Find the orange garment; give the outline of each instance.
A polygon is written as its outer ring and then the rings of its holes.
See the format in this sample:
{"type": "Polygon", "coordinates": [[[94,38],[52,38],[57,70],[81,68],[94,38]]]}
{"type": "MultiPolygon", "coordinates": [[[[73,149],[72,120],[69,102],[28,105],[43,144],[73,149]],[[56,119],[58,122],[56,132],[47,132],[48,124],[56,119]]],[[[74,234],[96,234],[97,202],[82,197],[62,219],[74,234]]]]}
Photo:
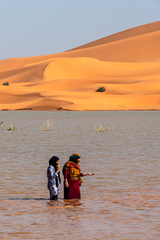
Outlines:
{"type": "Polygon", "coordinates": [[[80,185],[82,182],[83,182],[80,177],[81,173],[80,174],[81,170],[79,164],[77,164],[71,161],[67,161],[64,166],[63,169],[63,175],[64,173],[68,168],[70,170],[66,172],[68,172],[67,175],[67,179],[70,180],[79,180],[80,185]]]}

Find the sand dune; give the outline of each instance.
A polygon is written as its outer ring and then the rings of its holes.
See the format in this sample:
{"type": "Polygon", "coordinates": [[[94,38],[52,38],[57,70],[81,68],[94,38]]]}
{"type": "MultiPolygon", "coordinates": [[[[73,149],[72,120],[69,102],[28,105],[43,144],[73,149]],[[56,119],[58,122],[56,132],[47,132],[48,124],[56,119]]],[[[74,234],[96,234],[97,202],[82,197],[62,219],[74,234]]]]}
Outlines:
{"type": "Polygon", "coordinates": [[[35,57],[8,59],[0,61],[0,110],[5,109],[14,110],[18,109],[41,110],[135,110],[160,109],[160,50],[159,46],[160,38],[160,21],[124,31],[81,46],[62,53],[35,57]],[[103,86],[106,88],[106,92],[96,92],[97,88],[103,86]],[[3,82],[9,82],[9,86],[4,86],[3,82]]]}
{"type": "Polygon", "coordinates": [[[156,22],[141,26],[139,26],[135,28],[124,31],[108,36],[97,40],[86,44],[75,48],[68,51],[71,51],[81,49],[92,47],[99,45],[105,44],[122,40],[129,38],[135,37],[138,36],[149,33],[155,32],[160,30],[160,21],[156,22]]]}

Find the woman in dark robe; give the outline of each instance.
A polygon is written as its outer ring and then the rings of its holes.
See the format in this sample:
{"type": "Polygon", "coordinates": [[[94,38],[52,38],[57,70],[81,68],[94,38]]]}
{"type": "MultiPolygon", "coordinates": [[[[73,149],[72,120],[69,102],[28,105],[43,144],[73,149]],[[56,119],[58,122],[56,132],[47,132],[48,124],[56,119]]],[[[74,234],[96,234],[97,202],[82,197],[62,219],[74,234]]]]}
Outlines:
{"type": "Polygon", "coordinates": [[[49,166],[47,170],[48,184],[47,186],[49,191],[50,191],[50,199],[53,200],[58,200],[58,195],[60,191],[60,185],[61,181],[60,176],[60,168],[58,164],[59,164],[59,158],[57,156],[53,156],[49,161],[49,166]]]}
{"type": "Polygon", "coordinates": [[[76,153],[75,153],[70,156],[69,161],[67,161],[63,167],[64,181],[64,199],[71,199],[75,198],[80,199],[81,197],[80,191],[80,187],[82,182],[81,177],[88,175],[94,175],[94,173],[81,173],[81,170],[79,165],[80,159],[81,158],[80,154],[76,153]]]}

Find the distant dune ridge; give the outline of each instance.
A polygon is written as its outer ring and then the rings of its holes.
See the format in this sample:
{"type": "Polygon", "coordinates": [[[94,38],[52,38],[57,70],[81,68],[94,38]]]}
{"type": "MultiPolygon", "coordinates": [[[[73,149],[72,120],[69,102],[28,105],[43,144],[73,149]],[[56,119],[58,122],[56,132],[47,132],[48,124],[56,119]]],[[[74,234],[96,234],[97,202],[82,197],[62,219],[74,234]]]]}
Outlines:
{"type": "Polygon", "coordinates": [[[42,56],[22,58],[13,58],[0,61],[0,110],[94,110],[160,110],[160,21],[158,21],[118,33],[98,40],[61,53],[42,56]],[[106,92],[96,92],[97,88],[102,86],[106,88],[106,92]],[[3,82],[8,82],[10,86],[4,86],[3,82]]]}

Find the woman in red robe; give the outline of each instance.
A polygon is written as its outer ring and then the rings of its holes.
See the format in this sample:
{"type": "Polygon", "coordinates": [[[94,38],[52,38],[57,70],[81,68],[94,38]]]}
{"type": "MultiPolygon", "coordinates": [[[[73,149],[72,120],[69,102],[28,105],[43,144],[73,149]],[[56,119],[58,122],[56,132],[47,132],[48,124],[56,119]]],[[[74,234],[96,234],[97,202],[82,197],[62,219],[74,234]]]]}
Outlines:
{"type": "Polygon", "coordinates": [[[79,165],[80,159],[81,158],[80,154],[76,153],[75,153],[70,156],[69,161],[66,162],[63,168],[64,180],[64,199],[71,199],[75,198],[80,199],[81,197],[80,191],[80,187],[82,182],[81,177],[88,175],[94,175],[94,173],[81,173],[81,170],[79,165]]]}

